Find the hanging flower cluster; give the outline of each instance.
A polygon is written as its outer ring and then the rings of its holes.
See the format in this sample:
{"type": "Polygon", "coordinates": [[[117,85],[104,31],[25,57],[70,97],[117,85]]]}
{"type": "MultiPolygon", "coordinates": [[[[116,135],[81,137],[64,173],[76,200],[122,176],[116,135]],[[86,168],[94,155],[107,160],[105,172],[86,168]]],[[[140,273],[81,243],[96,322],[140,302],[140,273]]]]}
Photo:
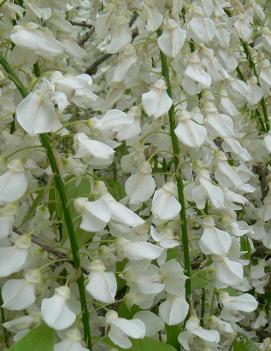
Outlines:
{"type": "Polygon", "coordinates": [[[54,332],[48,351],[124,350],[165,350],[218,351],[271,350],[270,302],[271,240],[271,133],[270,129],[271,99],[271,7],[269,1],[245,0],[72,0],[65,1],[2,0],[0,4],[1,47],[0,52],[0,277],[2,332],[0,338],[1,350],[7,350],[16,343],[21,344],[41,325],[54,332]]]}

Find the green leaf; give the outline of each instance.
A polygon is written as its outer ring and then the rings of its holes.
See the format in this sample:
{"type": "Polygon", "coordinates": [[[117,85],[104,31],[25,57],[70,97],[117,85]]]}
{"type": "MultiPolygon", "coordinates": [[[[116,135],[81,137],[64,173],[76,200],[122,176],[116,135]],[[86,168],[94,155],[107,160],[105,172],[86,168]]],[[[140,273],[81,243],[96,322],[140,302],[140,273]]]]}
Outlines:
{"type": "Polygon", "coordinates": [[[125,190],[123,185],[119,182],[115,180],[109,179],[105,179],[105,182],[108,189],[112,196],[118,201],[125,197],[125,190]]]}
{"type": "Polygon", "coordinates": [[[140,310],[140,308],[136,305],[134,305],[130,308],[129,309],[124,300],[119,304],[118,309],[118,313],[119,317],[125,318],[128,319],[132,319],[135,313],[139,312],[140,310]]]}
{"type": "Polygon", "coordinates": [[[133,345],[132,348],[128,349],[131,351],[149,351],[153,350],[158,351],[176,351],[176,350],[173,346],[166,344],[163,343],[159,341],[149,337],[145,337],[144,339],[132,340],[133,345]]]}
{"type": "Polygon", "coordinates": [[[26,335],[10,348],[10,351],[53,351],[54,345],[54,333],[53,329],[50,328],[44,324],[41,325],[33,329],[26,335]]]}
{"type": "Polygon", "coordinates": [[[44,189],[38,192],[37,195],[32,204],[26,213],[20,225],[20,227],[23,226],[26,222],[32,218],[37,208],[41,203],[44,195],[44,189]]]}
{"type": "Polygon", "coordinates": [[[172,345],[172,346],[177,348],[178,350],[179,344],[178,337],[180,333],[182,328],[181,329],[181,324],[177,325],[167,325],[165,326],[166,330],[167,338],[167,344],[172,345]]]}
{"type": "Polygon", "coordinates": [[[209,287],[212,280],[212,272],[208,269],[197,270],[194,274],[193,273],[191,278],[192,286],[192,290],[201,289],[206,287],[207,286],[209,287]]]}
{"type": "Polygon", "coordinates": [[[179,247],[175,247],[173,248],[169,248],[167,251],[167,261],[173,259],[179,259],[180,255],[180,251],[179,247]]]}
{"type": "Polygon", "coordinates": [[[232,345],[232,351],[259,351],[259,350],[256,346],[251,340],[244,336],[238,336],[234,341],[232,345]]]}
{"type": "MultiPolygon", "coordinates": [[[[176,349],[172,346],[168,344],[165,344],[157,340],[150,337],[146,337],[143,339],[138,339],[138,340],[130,338],[130,342],[131,340],[133,346],[128,350],[130,351],[176,351],[176,349]]],[[[103,341],[113,349],[115,349],[121,351],[126,350],[117,346],[107,337],[103,340],[103,341]]]]}

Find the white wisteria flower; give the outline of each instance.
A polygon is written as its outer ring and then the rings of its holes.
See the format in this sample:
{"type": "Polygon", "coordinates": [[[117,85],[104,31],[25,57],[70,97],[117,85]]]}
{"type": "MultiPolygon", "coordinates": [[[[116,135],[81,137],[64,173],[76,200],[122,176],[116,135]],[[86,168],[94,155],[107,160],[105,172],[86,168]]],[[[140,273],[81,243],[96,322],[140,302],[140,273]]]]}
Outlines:
{"type": "Polygon", "coordinates": [[[74,205],[77,212],[82,216],[82,220],[80,224],[80,228],[89,232],[94,232],[103,230],[108,223],[122,224],[126,225],[130,227],[137,227],[143,224],[145,222],[138,215],[122,204],[116,201],[106,190],[105,193],[98,198],[97,200],[93,201],[88,201],[88,198],[82,197],[83,198],[78,198],[74,201],[74,205]]]}
{"type": "Polygon", "coordinates": [[[89,232],[96,232],[102,230],[107,225],[111,218],[111,210],[106,200],[102,197],[94,201],[88,201],[88,198],[78,198],[74,201],[74,205],[78,213],[82,216],[82,220],[80,224],[80,228],[89,232]]]}
{"type": "Polygon", "coordinates": [[[51,132],[55,132],[63,127],[59,119],[59,114],[56,109],[54,102],[52,99],[52,92],[51,88],[44,87],[44,90],[39,90],[29,93],[27,97],[22,100],[17,106],[16,113],[16,117],[18,122],[23,129],[29,134],[33,136],[39,134],[51,132]]]}
{"type": "Polygon", "coordinates": [[[179,213],[181,209],[181,205],[180,204],[177,200],[175,196],[176,192],[176,186],[177,185],[172,182],[167,182],[169,183],[164,184],[162,188],[155,191],[152,202],[152,208],[151,208],[153,216],[163,221],[167,221],[175,218],[179,213]]]}
{"type": "Polygon", "coordinates": [[[57,78],[54,82],[55,88],[56,90],[61,92],[65,94],[70,101],[80,107],[85,108],[89,108],[94,106],[98,101],[98,96],[94,94],[91,90],[92,82],[92,77],[87,74],[82,74],[75,76],[65,76],[57,78]]]}
{"type": "Polygon", "coordinates": [[[167,91],[167,87],[165,81],[162,79],[158,79],[160,80],[156,81],[150,91],[142,95],[142,101],[143,107],[145,111],[149,116],[154,116],[152,117],[157,118],[162,116],[167,113],[172,105],[172,99],[168,96],[167,91]]]}
{"type": "Polygon", "coordinates": [[[81,344],[82,339],[81,334],[79,330],[75,328],[73,328],[66,331],[66,337],[61,341],[54,345],[54,351],[68,351],[66,350],[73,351],[87,351],[88,349],[82,346],[82,342],[81,344]]]}
{"type": "Polygon", "coordinates": [[[172,295],[168,296],[166,300],[159,305],[159,313],[164,322],[169,325],[176,325],[183,322],[185,319],[188,313],[189,309],[189,305],[186,301],[185,297],[183,296],[170,296],[172,295]]]}
{"type": "Polygon", "coordinates": [[[26,262],[29,253],[29,249],[31,245],[31,239],[29,235],[22,235],[16,239],[15,244],[7,247],[3,246],[0,247],[0,277],[7,277],[12,274],[21,270],[24,266],[26,262]]]}
{"type": "Polygon", "coordinates": [[[101,169],[106,167],[110,165],[113,161],[114,156],[115,152],[111,147],[99,141],[89,139],[85,133],[81,132],[74,135],[74,141],[75,157],[83,159],[86,162],[93,168],[101,169]]]}
{"type": "Polygon", "coordinates": [[[7,205],[1,208],[0,211],[0,240],[6,238],[12,232],[12,228],[14,223],[14,219],[17,209],[17,208],[15,205],[11,204],[7,204],[7,205]]]}
{"type": "Polygon", "coordinates": [[[164,249],[156,245],[152,244],[148,242],[140,242],[130,241],[124,238],[120,238],[117,245],[125,257],[128,258],[133,261],[144,260],[152,260],[156,259],[161,256],[164,251],[164,249]]]}
{"type": "Polygon", "coordinates": [[[230,296],[227,292],[223,292],[220,296],[221,301],[224,307],[225,308],[233,311],[252,312],[257,309],[258,305],[258,303],[254,296],[251,295],[247,293],[237,296],[230,296]]]}
{"type": "Polygon", "coordinates": [[[268,318],[271,235],[271,118],[271,11],[268,1],[187,0],[97,1],[82,0],[50,1],[30,0],[0,1],[1,16],[0,91],[0,282],[2,301],[3,336],[0,340],[0,349],[16,349],[38,335],[41,345],[59,351],[73,351],[129,349],[155,350],[173,347],[196,351],[226,351],[237,348],[269,350],[271,324],[268,318]]]}
{"type": "Polygon", "coordinates": [[[93,126],[99,130],[103,135],[106,134],[111,138],[115,138],[120,141],[127,140],[140,134],[141,131],[139,118],[141,114],[140,110],[136,107],[132,107],[128,113],[123,112],[119,110],[115,109],[108,110],[105,115],[101,118],[93,118],[92,121],[93,126]]]}
{"type": "Polygon", "coordinates": [[[39,270],[33,270],[26,273],[25,279],[11,279],[6,281],[3,286],[1,292],[3,300],[3,305],[1,306],[7,309],[15,311],[25,309],[30,306],[34,303],[36,299],[35,292],[35,285],[41,282],[41,275],[39,270]]]}
{"type": "Polygon", "coordinates": [[[10,36],[11,39],[16,46],[27,49],[30,56],[32,50],[34,54],[47,58],[56,57],[63,53],[63,46],[59,41],[54,38],[54,34],[47,28],[41,27],[37,24],[33,22],[29,22],[26,26],[19,25],[15,26],[10,36]]]}
{"type": "Polygon", "coordinates": [[[52,328],[56,330],[62,330],[70,327],[76,321],[76,316],[74,312],[70,309],[67,303],[70,297],[70,289],[66,286],[61,286],[56,288],[53,296],[49,298],[43,298],[41,305],[41,315],[46,324],[47,324],[52,328]]]}
{"type": "Polygon", "coordinates": [[[129,203],[134,205],[135,204],[139,204],[146,201],[150,199],[154,192],[156,185],[154,180],[151,174],[152,169],[149,163],[145,162],[140,168],[139,173],[135,173],[130,176],[127,180],[125,184],[125,190],[127,195],[129,199],[129,203]]]}
{"type": "Polygon", "coordinates": [[[0,176],[0,204],[4,205],[18,201],[26,192],[28,187],[28,183],[24,168],[22,162],[19,160],[12,160],[7,166],[8,170],[0,176]]]}
{"type": "Polygon", "coordinates": [[[184,348],[186,350],[190,350],[189,343],[190,343],[191,335],[193,339],[194,335],[195,336],[209,343],[214,344],[218,344],[220,340],[220,335],[218,331],[216,330],[211,329],[206,329],[200,326],[200,320],[196,317],[193,316],[189,318],[189,319],[186,323],[186,331],[182,332],[179,336],[178,339],[180,343],[184,348]]]}
{"type": "Polygon", "coordinates": [[[232,240],[230,235],[226,232],[219,229],[215,227],[215,222],[213,218],[209,216],[204,219],[203,224],[203,233],[199,241],[199,245],[203,253],[207,255],[213,255],[224,256],[228,254],[232,244],[232,240]]]}
{"type": "Polygon", "coordinates": [[[87,284],[86,288],[90,295],[95,299],[104,303],[112,303],[115,301],[115,297],[117,289],[117,282],[114,273],[105,271],[106,269],[102,261],[98,260],[94,260],[96,261],[92,262],[89,268],[88,284],[87,284]]]}
{"type": "Polygon", "coordinates": [[[177,126],[174,131],[180,142],[189,147],[196,148],[200,147],[205,141],[207,136],[207,132],[206,128],[202,125],[197,123],[197,117],[204,117],[200,114],[190,113],[187,111],[181,111],[178,115],[178,122],[177,126]]]}
{"type": "Polygon", "coordinates": [[[181,50],[185,42],[186,36],[186,31],[180,28],[180,27],[176,21],[172,19],[168,19],[164,26],[164,29],[162,35],[158,38],[157,42],[160,49],[164,54],[170,57],[177,57],[181,50]]]}
{"type": "Polygon", "coordinates": [[[105,317],[107,323],[110,327],[109,331],[108,336],[115,344],[125,349],[131,348],[132,344],[128,337],[136,339],[142,339],[145,335],[146,330],[145,325],[140,319],[133,319],[129,320],[124,318],[119,318],[116,311],[110,310],[112,311],[107,312],[105,317]]]}

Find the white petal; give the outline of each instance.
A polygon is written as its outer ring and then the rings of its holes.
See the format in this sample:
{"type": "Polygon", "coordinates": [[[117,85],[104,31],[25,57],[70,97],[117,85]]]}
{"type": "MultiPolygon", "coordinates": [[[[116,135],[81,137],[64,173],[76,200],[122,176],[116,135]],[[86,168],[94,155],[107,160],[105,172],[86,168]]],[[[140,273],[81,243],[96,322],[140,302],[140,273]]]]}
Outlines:
{"type": "MultiPolygon", "coordinates": [[[[67,297],[60,294],[56,290],[55,294],[50,298],[43,299],[41,305],[41,314],[44,321],[51,327],[56,330],[61,330],[65,329],[69,327],[75,322],[76,316],[69,308],[66,303],[67,297]]],[[[60,288],[66,288],[65,286],[60,288]]]]}
{"type": "Polygon", "coordinates": [[[225,256],[229,252],[232,242],[231,236],[226,232],[218,229],[214,227],[205,227],[204,230],[199,242],[199,245],[203,253],[207,255],[220,255],[225,256]]]}
{"type": "Polygon", "coordinates": [[[164,54],[174,58],[175,57],[177,57],[181,50],[184,44],[186,37],[186,31],[181,29],[175,20],[169,19],[166,24],[163,32],[162,35],[158,38],[157,42],[160,49],[164,54]]]}
{"type": "Polygon", "coordinates": [[[130,199],[129,202],[131,204],[139,204],[148,200],[149,200],[151,196],[152,196],[156,186],[155,182],[153,178],[150,174],[142,174],[138,173],[130,176],[125,183],[125,189],[126,193],[130,199]]]}
{"type": "Polygon", "coordinates": [[[84,159],[90,166],[94,168],[101,169],[106,167],[110,165],[113,161],[114,156],[115,152],[112,148],[105,144],[99,141],[89,139],[85,133],[80,132],[75,135],[74,140],[74,146],[76,153],[75,157],[84,159]]]}
{"type": "Polygon", "coordinates": [[[4,173],[4,174],[0,176],[0,203],[5,204],[17,201],[24,195],[27,189],[27,179],[25,175],[23,166],[20,160],[12,160],[8,165],[8,171],[4,173]]]}
{"type": "Polygon", "coordinates": [[[104,195],[103,197],[109,206],[112,212],[112,215],[111,220],[116,222],[118,223],[122,223],[128,226],[132,227],[136,227],[143,224],[145,222],[140,217],[125,206],[121,204],[115,200],[109,195],[104,195]]]}
{"type": "Polygon", "coordinates": [[[270,134],[266,134],[264,138],[264,144],[266,148],[268,151],[269,152],[271,153],[271,134],[269,133],[270,134]]]}
{"type": "Polygon", "coordinates": [[[181,267],[179,263],[173,260],[169,260],[162,265],[160,269],[161,271],[162,280],[165,285],[165,291],[169,293],[170,294],[178,296],[183,295],[184,295],[185,291],[185,286],[186,276],[185,276],[181,267]]]}
{"type": "Polygon", "coordinates": [[[12,279],[5,282],[2,288],[3,307],[7,309],[16,311],[18,310],[22,310],[30,306],[34,303],[36,298],[35,295],[35,288],[34,284],[29,284],[23,279],[12,279]]]}
{"type": "Polygon", "coordinates": [[[215,260],[214,259],[213,265],[216,271],[216,277],[217,281],[227,286],[231,286],[237,284],[241,282],[243,278],[243,266],[238,262],[233,261],[229,259],[226,257],[220,257],[219,259],[215,260]]]}
{"type": "Polygon", "coordinates": [[[251,312],[257,309],[258,305],[258,303],[256,299],[252,295],[247,293],[237,296],[231,296],[227,293],[223,293],[221,297],[221,300],[224,307],[230,310],[237,311],[247,312],[251,312]]]}
{"type": "Polygon", "coordinates": [[[114,343],[124,349],[127,349],[131,347],[132,345],[131,341],[129,339],[125,333],[117,327],[113,325],[112,325],[108,334],[108,336],[113,342],[114,343]]]}
{"type": "Polygon", "coordinates": [[[187,321],[186,325],[186,329],[193,334],[206,341],[212,343],[218,343],[220,340],[220,336],[217,330],[209,330],[202,328],[199,324],[199,320],[196,318],[192,317],[187,321]]]}
{"type": "Polygon", "coordinates": [[[145,330],[145,335],[148,336],[152,336],[164,328],[164,324],[162,320],[155,314],[153,312],[147,311],[139,311],[141,312],[137,312],[132,318],[139,319],[144,323],[146,331],[145,330]]]}
{"type": "Polygon", "coordinates": [[[205,142],[207,135],[207,131],[205,127],[200,125],[196,123],[191,120],[187,120],[183,122],[180,122],[174,131],[180,142],[190,147],[195,148],[199,147],[205,142]]]}
{"type": "Polygon", "coordinates": [[[217,186],[212,184],[211,180],[207,179],[204,175],[203,177],[200,177],[199,180],[200,183],[204,188],[207,193],[212,204],[215,208],[219,209],[223,209],[224,207],[224,195],[221,189],[217,186]]]}
{"type": "Polygon", "coordinates": [[[53,104],[49,99],[43,96],[37,92],[32,92],[23,100],[19,103],[16,110],[16,114],[17,120],[20,125],[25,131],[31,135],[35,135],[43,133],[54,132],[61,128],[62,126],[59,120],[53,104]]]}
{"type": "Polygon", "coordinates": [[[107,44],[106,49],[107,53],[113,54],[118,52],[119,51],[128,44],[131,40],[131,35],[129,27],[126,18],[120,18],[116,21],[111,33],[111,37],[112,39],[108,46],[107,44]]]}
{"type": "Polygon", "coordinates": [[[144,8],[146,12],[146,29],[153,32],[157,30],[160,26],[162,24],[163,18],[163,17],[155,5],[152,5],[151,2],[149,6],[148,6],[144,4],[144,8]]]}
{"type": "Polygon", "coordinates": [[[95,299],[104,303],[112,303],[115,301],[115,297],[117,289],[117,284],[116,279],[114,273],[101,271],[93,271],[89,274],[88,281],[89,281],[86,287],[87,290],[91,296],[95,299]]]}
{"type": "Polygon", "coordinates": [[[17,272],[22,269],[26,261],[28,254],[28,250],[26,249],[21,249],[15,247],[15,246],[12,246],[8,247],[0,247],[0,277],[6,277],[13,273],[17,272]]]}
{"type": "Polygon", "coordinates": [[[140,260],[144,259],[153,260],[158,258],[164,251],[164,249],[160,247],[147,242],[130,242],[128,241],[121,245],[122,249],[125,257],[129,258],[131,260],[140,260]]]}
{"type": "Polygon", "coordinates": [[[105,200],[102,197],[95,201],[89,201],[85,198],[77,198],[74,203],[76,209],[82,216],[82,221],[80,225],[81,229],[91,232],[99,231],[103,229],[111,219],[111,212],[110,208],[105,200]]]}
{"type": "Polygon", "coordinates": [[[196,14],[189,22],[189,28],[191,32],[191,33],[200,43],[205,42],[203,43],[207,43],[213,39],[216,33],[216,28],[214,22],[209,18],[204,18],[201,13],[200,15],[196,14]]]}
{"type": "Polygon", "coordinates": [[[83,347],[80,342],[69,338],[70,339],[66,339],[54,345],[54,351],[89,351],[89,349],[83,347]]]}
{"type": "Polygon", "coordinates": [[[128,320],[124,318],[116,318],[111,321],[111,325],[118,327],[122,332],[126,334],[126,335],[135,339],[139,339],[144,337],[145,335],[145,326],[143,322],[139,319],[136,319],[128,320]]]}
{"type": "Polygon", "coordinates": [[[167,300],[160,304],[159,309],[159,313],[162,318],[166,324],[171,325],[175,325],[180,323],[184,321],[188,313],[189,309],[189,305],[186,301],[184,296],[170,296],[167,300]]]}
{"type": "Polygon", "coordinates": [[[155,83],[153,88],[148,92],[143,94],[142,97],[142,101],[143,107],[145,111],[149,116],[154,116],[152,117],[157,118],[167,113],[169,110],[172,104],[172,100],[168,95],[166,91],[166,86],[164,81],[160,79],[155,83]]]}
{"type": "Polygon", "coordinates": [[[156,217],[162,220],[167,220],[174,219],[179,213],[181,209],[181,205],[180,204],[172,194],[166,191],[163,188],[156,191],[153,197],[151,211],[152,209],[152,214],[156,217]]]}
{"type": "Polygon", "coordinates": [[[13,31],[10,36],[11,40],[19,47],[27,48],[30,53],[32,49],[36,54],[47,58],[55,57],[59,55],[63,52],[63,48],[60,42],[55,39],[53,35],[48,30],[47,32],[39,29],[37,25],[30,22],[26,27],[19,25],[14,27],[13,31]]]}

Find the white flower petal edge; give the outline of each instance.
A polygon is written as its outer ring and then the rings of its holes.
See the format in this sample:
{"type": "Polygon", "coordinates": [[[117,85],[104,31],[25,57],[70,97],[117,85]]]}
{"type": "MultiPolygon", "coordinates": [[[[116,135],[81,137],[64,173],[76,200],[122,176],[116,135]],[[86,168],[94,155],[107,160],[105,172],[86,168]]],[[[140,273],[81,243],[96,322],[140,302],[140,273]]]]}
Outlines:
{"type": "Polygon", "coordinates": [[[142,97],[142,101],[143,107],[145,111],[149,116],[153,116],[155,118],[161,117],[163,115],[167,113],[172,105],[172,99],[168,96],[167,91],[167,87],[164,81],[165,80],[160,79],[159,80],[155,82],[155,83],[149,92],[143,94],[142,97]]]}
{"type": "Polygon", "coordinates": [[[57,113],[55,109],[54,104],[50,101],[48,96],[44,93],[36,92],[32,92],[18,104],[16,111],[16,117],[18,122],[23,129],[29,134],[33,136],[39,134],[51,132],[54,132],[61,128],[62,126],[57,113]]]}
{"type": "Polygon", "coordinates": [[[55,293],[52,297],[43,299],[41,305],[41,313],[42,317],[46,324],[52,328],[56,330],[62,330],[68,328],[75,322],[76,316],[70,309],[67,304],[67,301],[70,297],[70,289],[66,286],[62,286],[55,289],[55,293]]]}

